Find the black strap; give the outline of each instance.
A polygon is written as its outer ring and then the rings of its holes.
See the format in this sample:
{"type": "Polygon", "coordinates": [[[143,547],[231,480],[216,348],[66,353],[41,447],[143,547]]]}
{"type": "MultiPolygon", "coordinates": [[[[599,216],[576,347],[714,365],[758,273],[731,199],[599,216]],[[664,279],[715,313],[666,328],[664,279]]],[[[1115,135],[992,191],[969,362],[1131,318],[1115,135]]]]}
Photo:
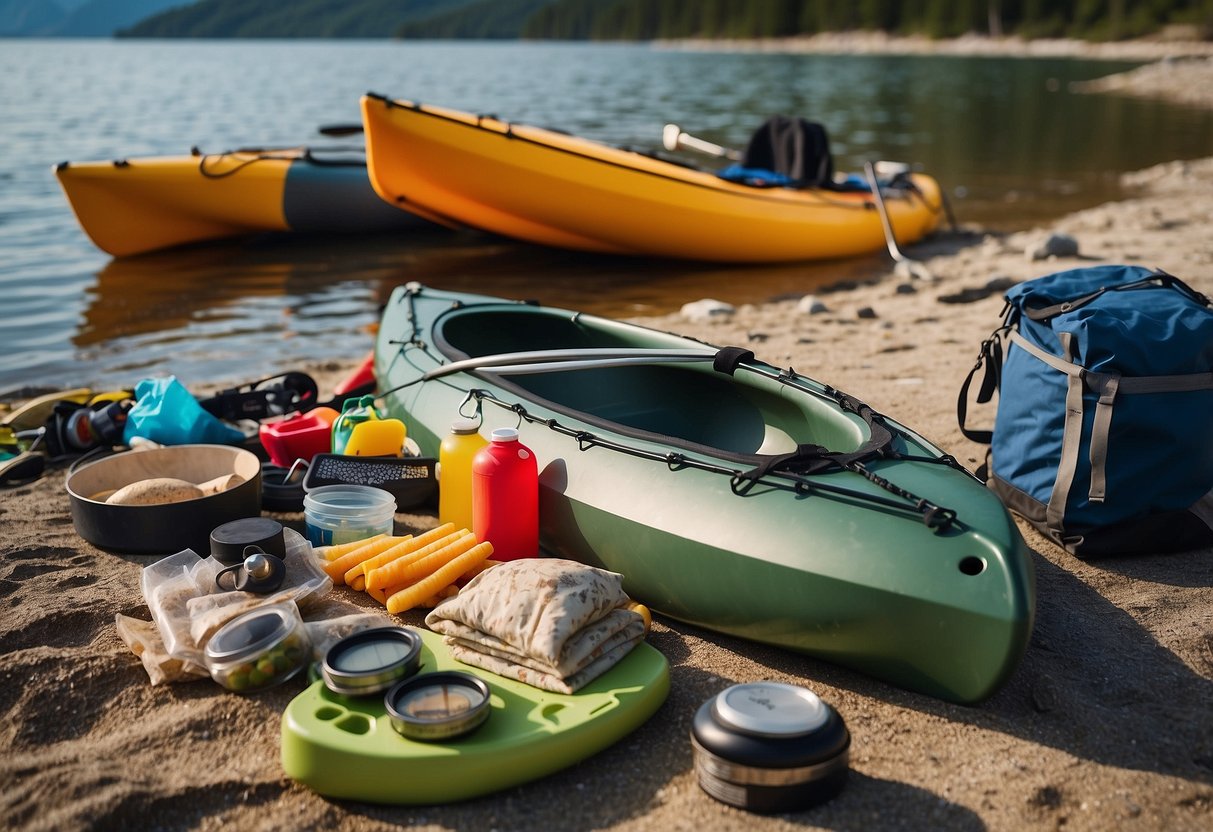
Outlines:
{"type": "MultiPolygon", "coordinates": [[[[799,444],[795,451],[767,459],[754,468],[738,475],[738,480],[747,482],[751,485],[770,473],[781,471],[802,475],[811,475],[829,471],[849,469],[857,463],[885,455],[893,443],[893,434],[876,412],[860,401],[838,391],[833,391],[833,395],[842,407],[861,417],[869,427],[869,440],[853,452],[833,452],[822,446],[814,444],[799,444]]],[[[748,486],[738,493],[744,493],[748,486]]]]}
{"type": "Polygon", "coordinates": [[[975,402],[981,404],[987,404],[1001,385],[1002,356],[1002,342],[1000,336],[1004,330],[996,330],[989,338],[982,342],[977,360],[963,382],[958,395],[957,406],[958,425],[963,435],[970,440],[982,444],[990,444],[993,437],[993,430],[974,430],[966,426],[969,393],[973,379],[979,370],[985,369],[975,402]]]}
{"type": "Polygon", "coordinates": [[[716,354],[713,361],[713,369],[718,372],[730,375],[734,374],[737,368],[741,363],[751,361],[755,359],[753,351],[738,347],[723,347],[716,354]]]}

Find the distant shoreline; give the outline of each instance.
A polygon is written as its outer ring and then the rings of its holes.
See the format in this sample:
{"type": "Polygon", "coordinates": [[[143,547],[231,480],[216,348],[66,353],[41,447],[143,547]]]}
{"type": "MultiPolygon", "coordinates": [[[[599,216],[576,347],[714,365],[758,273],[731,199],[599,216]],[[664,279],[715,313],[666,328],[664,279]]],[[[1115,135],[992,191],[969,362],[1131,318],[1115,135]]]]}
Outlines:
{"type": "Polygon", "coordinates": [[[942,55],[979,57],[1070,58],[1139,61],[1145,62],[1186,57],[1213,57],[1213,41],[1162,38],[1109,42],[1094,42],[1075,39],[1024,39],[1016,37],[994,38],[973,34],[951,39],[932,39],[922,36],[897,36],[871,31],[864,32],[824,33],[808,36],[761,39],[687,39],[652,41],[655,47],[671,50],[838,54],[942,55]]]}
{"type": "Polygon", "coordinates": [[[864,32],[752,41],[742,40],[719,41],[689,40],[654,42],[657,48],[687,51],[713,51],[845,55],[933,55],[978,57],[1059,58],[1142,61],[1142,66],[1072,86],[1072,91],[1087,93],[1110,93],[1152,98],[1189,106],[1213,108],[1213,42],[1185,40],[1143,40],[1107,43],[1095,43],[1071,39],[1026,41],[1018,38],[992,38],[973,35],[951,40],[933,40],[922,37],[895,37],[880,33],[864,32]]]}

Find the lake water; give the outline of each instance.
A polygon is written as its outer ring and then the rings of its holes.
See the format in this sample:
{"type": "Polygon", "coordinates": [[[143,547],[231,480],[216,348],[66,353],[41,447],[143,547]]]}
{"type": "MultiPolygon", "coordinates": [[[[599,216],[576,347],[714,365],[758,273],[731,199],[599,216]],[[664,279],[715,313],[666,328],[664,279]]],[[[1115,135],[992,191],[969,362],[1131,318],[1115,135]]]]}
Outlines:
{"type": "Polygon", "coordinates": [[[662,313],[705,295],[736,303],[810,291],[823,283],[864,276],[886,265],[880,256],[844,262],[767,267],[724,267],[578,255],[440,230],[397,238],[323,239],[259,238],[114,260],[92,246],[77,225],[50,169],[56,162],[185,153],[192,145],[212,153],[240,146],[318,144],[317,125],[358,121],[358,97],[367,90],[547,126],[613,143],[656,148],[666,121],[721,144],[743,146],[751,130],[774,112],[802,115],[826,124],[839,169],[854,169],[871,157],[917,163],[945,184],[959,220],[1011,231],[1118,196],[1118,174],[1164,161],[1213,154],[1213,114],[1154,102],[1069,92],[1068,84],[1128,68],[1129,64],[1060,60],[692,53],[632,45],[422,42],[155,42],[7,40],[0,45],[0,313],[0,395],[25,387],[124,386],[150,375],[173,372],[188,385],[254,379],[328,359],[353,360],[371,348],[368,327],[393,286],[410,280],[620,315],[662,313]]]}

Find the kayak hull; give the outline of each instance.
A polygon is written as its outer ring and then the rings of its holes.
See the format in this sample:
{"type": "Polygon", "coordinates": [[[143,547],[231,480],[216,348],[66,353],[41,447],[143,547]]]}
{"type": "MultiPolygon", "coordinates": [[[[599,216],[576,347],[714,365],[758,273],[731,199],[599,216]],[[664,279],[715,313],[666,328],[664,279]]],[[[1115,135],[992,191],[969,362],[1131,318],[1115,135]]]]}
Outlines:
{"type": "Polygon", "coordinates": [[[271,151],[251,150],[212,155],[153,157],[105,162],[67,162],[56,166],[55,173],[77,219],[92,242],[111,255],[121,257],[196,242],[268,232],[341,233],[395,230],[423,224],[414,216],[387,206],[373,194],[362,159],[327,159],[302,147],[271,151]]]}
{"type": "MultiPolygon", "coordinates": [[[[559,321],[591,334],[581,344],[667,349],[707,346],[689,339],[603,319],[414,287],[397,289],[386,308],[376,351],[376,373],[390,413],[403,419],[424,453],[433,453],[455,416],[479,413],[483,435],[495,427],[517,427],[539,462],[541,543],[546,551],[622,573],[629,594],[664,615],[717,631],[810,654],[912,690],[956,702],[978,702],[995,692],[1016,668],[1029,639],[1034,613],[1034,575],[1026,547],[1009,515],[995,497],[965,471],[941,462],[887,459],[869,463],[870,470],[912,494],[956,512],[955,523],[933,529],[909,504],[858,473],[843,471],[814,476],[802,492],[764,480],[741,493],[727,471],[742,471],[807,439],[842,449],[863,445],[868,429],[861,417],[837,406],[826,386],[798,376],[808,393],[746,370],[731,376],[700,365],[652,368],[658,384],[647,388],[625,367],[512,377],[481,369],[418,382],[424,372],[465,356],[452,343],[475,341],[479,353],[512,315],[522,317],[518,338],[530,337],[543,349],[553,348],[559,321]],[[797,424],[812,422],[811,434],[797,435],[797,424]],[[696,441],[682,442],[676,437],[684,426],[696,441]],[[552,399],[578,399],[578,408],[552,399]],[[763,418],[750,420],[751,405],[763,418]]],[[[943,453],[903,426],[895,425],[899,453],[921,460],[942,459],[943,453]]],[[[502,337],[502,353],[518,346],[502,337]]]]}
{"type": "MultiPolygon", "coordinates": [[[[757,188],[726,181],[711,173],[545,129],[369,95],[361,99],[372,187],[384,200],[408,210],[535,243],[579,250],[727,262],[779,262],[848,257],[882,250],[887,242],[870,193],[813,189],[757,188]]],[[[915,191],[890,189],[884,197],[898,243],[916,242],[939,225],[943,199],[934,178],[914,174],[915,191]]]]}

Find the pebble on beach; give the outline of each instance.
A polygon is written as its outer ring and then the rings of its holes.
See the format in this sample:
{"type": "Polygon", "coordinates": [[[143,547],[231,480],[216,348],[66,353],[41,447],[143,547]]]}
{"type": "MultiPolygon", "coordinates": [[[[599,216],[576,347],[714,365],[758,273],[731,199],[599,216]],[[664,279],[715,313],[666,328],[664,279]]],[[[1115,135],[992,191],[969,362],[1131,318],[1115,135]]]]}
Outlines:
{"type": "Polygon", "coordinates": [[[715,299],[706,298],[698,301],[690,302],[683,305],[680,310],[681,316],[690,322],[700,322],[730,318],[736,311],[734,306],[715,299]]]}
{"type": "Polygon", "coordinates": [[[1043,242],[1029,247],[1027,253],[1030,260],[1035,261],[1046,260],[1052,257],[1077,257],[1079,253],[1079,244],[1075,238],[1067,234],[1055,232],[1049,235],[1043,242]]]}
{"type": "Polygon", "coordinates": [[[827,313],[830,311],[824,302],[813,295],[805,295],[797,302],[797,312],[811,315],[827,313]]]}

